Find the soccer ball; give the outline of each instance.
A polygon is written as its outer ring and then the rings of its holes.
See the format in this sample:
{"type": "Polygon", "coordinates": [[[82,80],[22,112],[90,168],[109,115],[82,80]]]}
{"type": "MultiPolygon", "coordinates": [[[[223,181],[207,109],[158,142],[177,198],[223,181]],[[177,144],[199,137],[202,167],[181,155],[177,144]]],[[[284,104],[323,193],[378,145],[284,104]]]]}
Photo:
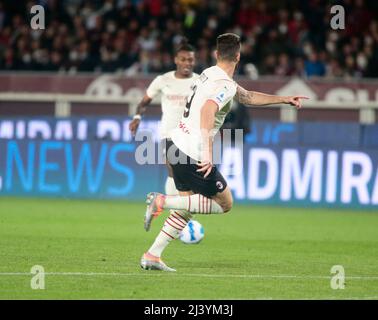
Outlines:
{"type": "Polygon", "coordinates": [[[179,236],[180,240],[184,243],[189,244],[196,244],[200,242],[203,239],[204,235],[204,229],[202,225],[197,221],[193,220],[190,220],[183,230],[181,232],[179,236]]]}

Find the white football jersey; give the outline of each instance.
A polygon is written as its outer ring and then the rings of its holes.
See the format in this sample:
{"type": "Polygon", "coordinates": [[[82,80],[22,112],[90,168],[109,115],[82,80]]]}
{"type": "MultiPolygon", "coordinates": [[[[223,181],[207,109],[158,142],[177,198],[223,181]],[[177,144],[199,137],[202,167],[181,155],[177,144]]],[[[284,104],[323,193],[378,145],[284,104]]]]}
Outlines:
{"type": "Polygon", "coordinates": [[[192,158],[197,161],[201,161],[203,157],[203,151],[200,124],[201,109],[207,100],[212,100],[219,106],[215,116],[215,122],[212,134],[214,137],[223,124],[225,118],[231,107],[232,100],[236,93],[237,89],[237,85],[234,80],[230,78],[224,70],[217,66],[213,66],[204,70],[200,76],[193,82],[191,94],[188,97],[184,113],[178,125],[172,132],[172,140],[179,149],[192,158]]]}
{"type": "Polygon", "coordinates": [[[152,99],[160,94],[161,94],[161,99],[162,113],[160,139],[171,138],[171,132],[177,125],[183,114],[187,98],[190,93],[191,84],[199,75],[194,72],[191,78],[175,78],[175,70],[156,77],[147,88],[146,95],[152,99]]]}

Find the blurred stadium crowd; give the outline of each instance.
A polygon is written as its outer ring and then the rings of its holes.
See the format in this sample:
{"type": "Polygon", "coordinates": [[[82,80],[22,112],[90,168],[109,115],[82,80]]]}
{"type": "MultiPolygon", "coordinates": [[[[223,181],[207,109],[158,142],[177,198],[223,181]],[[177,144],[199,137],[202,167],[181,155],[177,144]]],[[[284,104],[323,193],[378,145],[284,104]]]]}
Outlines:
{"type": "Polygon", "coordinates": [[[240,74],[255,78],[259,75],[266,75],[341,78],[378,77],[378,0],[353,0],[335,1],[313,0],[306,1],[294,0],[271,0],[267,1],[253,0],[176,0],[60,0],[18,1],[0,0],[0,70],[28,70],[73,72],[123,72],[129,75],[165,72],[174,68],[172,54],[175,47],[185,35],[197,50],[197,72],[213,63],[212,53],[217,35],[226,32],[234,32],[242,36],[243,44],[242,60],[238,69],[240,74]],[[36,4],[44,5],[46,12],[46,30],[31,30],[30,25],[30,7],[36,4]],[[344,6],[346,14],[345,30],[332,30],[330,26],[330,7],[336,3],[344,6]]]}

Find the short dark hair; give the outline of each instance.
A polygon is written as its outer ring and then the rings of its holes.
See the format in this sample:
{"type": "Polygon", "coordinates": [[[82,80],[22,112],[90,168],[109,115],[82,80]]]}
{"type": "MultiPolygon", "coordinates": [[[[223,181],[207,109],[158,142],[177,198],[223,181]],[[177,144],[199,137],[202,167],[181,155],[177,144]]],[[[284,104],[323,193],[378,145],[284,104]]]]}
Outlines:
{"type": "Polygon", "coordinates": [[[190,44],[186,38],[182,38],[182,39],[177,47],[176,47],[174,55],[177,56],[179,52],[184,51],[190,52],[194,52],[195,50],[195,48],[190,44]]]}
{"type": "Polygon", "coordinates": [[[223,60],[236,62],[237,55],[240,51],[241,45],[240,37],[238,35],[231,33],[224,33],[226,34],[219,35],[217,38],[216,45],[216,49],[218,53],[218,59],[223,60]]]}

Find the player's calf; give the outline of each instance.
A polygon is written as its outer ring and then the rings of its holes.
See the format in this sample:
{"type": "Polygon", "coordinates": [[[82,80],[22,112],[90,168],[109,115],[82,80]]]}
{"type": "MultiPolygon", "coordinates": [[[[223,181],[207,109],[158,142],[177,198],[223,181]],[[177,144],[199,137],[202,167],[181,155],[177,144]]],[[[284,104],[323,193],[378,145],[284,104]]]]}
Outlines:
{"type": "Polygon", "coordinates": [[[161,213],[163,209],[168,209],[185,210],[194,214],[198,213],[201,214],[216,214],[228,212],[232,207],[232,195],[228,187],[223,192],[217,194],[212,198],[205,197],[204,195],[196,194],[185,196],[169,196],[156,193],[150,193],[147,198],[147,202],[148,204],[145,217],[145,228],[148,230],[153,217],[155,217],[161,213]]]}
{"type": "Polygon", "coordinates": [[[217,193],[214,197],[213,195],[212,200],[216,201],[223,210],[224,214],[225,213],[229,212],[232,208],[233,204],[233,197],[231,192],[228,186],[227,186],[223,192],[217,193]]]}

